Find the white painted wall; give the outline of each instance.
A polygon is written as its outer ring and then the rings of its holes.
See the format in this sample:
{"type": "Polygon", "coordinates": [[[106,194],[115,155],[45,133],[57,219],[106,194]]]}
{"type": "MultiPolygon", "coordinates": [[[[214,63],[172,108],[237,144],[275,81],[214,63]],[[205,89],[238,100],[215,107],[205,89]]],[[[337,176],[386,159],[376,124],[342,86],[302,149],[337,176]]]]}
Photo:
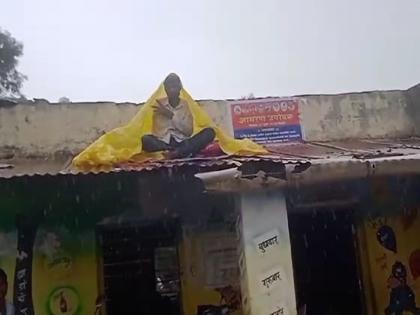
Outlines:
{"type": "Polygon", "coordinates": [[[285,197],[281,191],[271,192],[248,193],[240,195],[241,225],[240,231],[242,248],[240,259],[242,298],[244,315],[269,315],[279,309],[283,308],[283,315],[296,315],[296,303],[290,241],[285,197]],[[273,234],[278,233],[278,243],[265,249],[264,254],[260,251],[257,244],[267,237],[266,233],[273,234]],[[262,279],[279,270],[281,279],[277,284],[267,289],[262,283],[262,279]]]}

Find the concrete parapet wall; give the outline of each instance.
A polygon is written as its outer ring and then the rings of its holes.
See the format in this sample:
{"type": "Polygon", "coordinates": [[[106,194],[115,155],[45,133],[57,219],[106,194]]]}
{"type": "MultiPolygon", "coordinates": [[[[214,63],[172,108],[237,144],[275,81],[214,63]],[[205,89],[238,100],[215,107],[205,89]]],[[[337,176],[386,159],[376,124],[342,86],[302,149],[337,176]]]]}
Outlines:
{"type": "MultiPolygon", "coordinates": [[[[79,152],[104,133],[129,121],[139,109],[141,105],[126,103],[98,102],[94,103],[49,103],[45,101],[35,101],[20,103],[0,102],[0,153],[4,155],[12,152],[18,155],[50,155],[59,152],[74,154],[79,152]]],[[[310,141],[323,141],[340,140],[356,138],[391,138],[415,136],[419,134],[420,108],[420,86],[404,91],[390,91],[355,93],[332,95],[321,95],[299,96],[300,102],[300,114],[305,140],[310,141]]],[[[232,134],[232,126],[229,101],[199,101],[204,108],[217,123],[232,134]]]]}

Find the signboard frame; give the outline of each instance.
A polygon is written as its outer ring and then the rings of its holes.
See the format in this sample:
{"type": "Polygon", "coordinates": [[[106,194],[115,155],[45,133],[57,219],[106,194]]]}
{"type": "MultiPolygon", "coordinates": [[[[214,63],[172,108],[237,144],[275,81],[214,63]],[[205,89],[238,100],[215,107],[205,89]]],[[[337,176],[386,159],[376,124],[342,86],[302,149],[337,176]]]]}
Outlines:
{"type": "Polygon", "coordinates": [[[296,142],[301,142],[303,139],[303,133],[300,118],[300,99],[296,98],[265,98],[263,99],[250,99],[234,101],[230,102],[230,107],[234,137],[239,139],[248,138],[260,144],[272,144],[296,142]]]}

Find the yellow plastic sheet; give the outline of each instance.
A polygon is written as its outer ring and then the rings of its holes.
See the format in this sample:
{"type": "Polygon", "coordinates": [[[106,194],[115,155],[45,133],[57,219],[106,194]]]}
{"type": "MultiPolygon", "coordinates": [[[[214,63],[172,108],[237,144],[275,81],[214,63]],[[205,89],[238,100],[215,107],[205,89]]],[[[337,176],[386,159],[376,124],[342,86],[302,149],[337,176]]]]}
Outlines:
{"type": "MultiPolygon", "coordinates": [[[[163,159],[162,153],[149,153],[142,151],[141,139],[143,135],[152,134],[154,107],[157,99],[166,98],[166,93],[162,83],[150,98],[142,107],[132,120],[124,126],[115,129],[103,135],[73,159],[73,166],[81,170],[104,169],[111,168],[116,164],[133,160],[138,161],[143,161],[151,159],[163,159]]],[[[237,140],[233,138],[225,133],[222,129],[215,125],[207,113],[194,101],[186,90],[182,89],[180,95],[181,99],[187,102],[193,118],[193,134],[199,133],[202,129],[210,127],[214,129],[216,134],[216,140],[224,153],[230,155],[248,155],[263,154],[267,152],[263,147],[248,139],[237,140]]]]}

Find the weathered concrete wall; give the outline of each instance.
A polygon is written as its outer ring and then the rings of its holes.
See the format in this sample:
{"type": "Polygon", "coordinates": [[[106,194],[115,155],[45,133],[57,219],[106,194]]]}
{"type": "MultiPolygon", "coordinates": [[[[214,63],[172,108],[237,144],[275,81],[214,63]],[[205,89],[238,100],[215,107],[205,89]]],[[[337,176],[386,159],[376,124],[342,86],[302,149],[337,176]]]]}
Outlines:
{"type": "Polygon", "coordinates": [[[310,141],[341,140],[345,139],[360,138],[405,137],[413,135],[415,131],[415,122],[410,115],[409,108],[404,92],[400,91],[387,91],[385,92],[371,92],[352,94],[317,96],[312,96],[304,97],[301,107],[301,119],[303,126],[305,140],[310,141]]]}
{"type": "MultiPolygon", "coordinates": [[[[119,104],[111,103],[84,103],[52,104],[45,102],[29,102],[29,103],[4,106],[0,105],[0,154],[5,154],[12,150],[19,155],[46,155],[62,151],[74,154],[80,151],[102,134],[129,121],[140,107],[134,104],[126,103],[119,104]]],[[[305,140],[312,141],[322,141],[358,138],[405,137],[418,134],[420,130],[416,127],[420,118],[420,110],[415,110],[414,99],[418,98],[415,90],[410,89],[410,98],[402,91],[373,92],[333,95],[302,96],[300,104],[301,118],[305,140]]],[[[219,125],[232,134],[231,116],[228,101],[202,101],[201,104],[219,125]]]]}
{"type": "Polygon", "coordinates": [[[78,151],[91,141],[96,138],[104,132],[124,123],[135,113],[136,109],[135,105],[125,105],[117,106],[112,103],[84,104],[62,104],[58,105],[33,103],[35,104],[19,104],[15,106],[7,108],[0,108],[0,140],[1,146],[15,148],[25,154],[46,154],[58,151],[68,151],[74,153],[78,151]]]}
{"type": "Polygon", "coordinates": [[[420,119],[420,84],[416,84],[418,85],[414,86],[406,91],[405,93],[408,105],[408,113],[412,119],[415,123],[415,131],[417,135],[420,134],[420,123],[419,125],[420,119]]]}
{"type": "MultiPolygon", "coordinates": [[[[58,152],[67,152],[73,154],[77,153],[105,132],[127,123],[136,113],[140,109],[140,105],[129,103],[116,104],[112,103],[79,103],[57,104],[29,102],[24,104],[17,104],[13,106],[0,107],[0,154],[7,154],[12,151],[19,155],[46,155],[58,152]]],[[[221,101],[203,101],[202,105],[217,123],[231,133],[230,114],[227,102],[221,101]]]]}

